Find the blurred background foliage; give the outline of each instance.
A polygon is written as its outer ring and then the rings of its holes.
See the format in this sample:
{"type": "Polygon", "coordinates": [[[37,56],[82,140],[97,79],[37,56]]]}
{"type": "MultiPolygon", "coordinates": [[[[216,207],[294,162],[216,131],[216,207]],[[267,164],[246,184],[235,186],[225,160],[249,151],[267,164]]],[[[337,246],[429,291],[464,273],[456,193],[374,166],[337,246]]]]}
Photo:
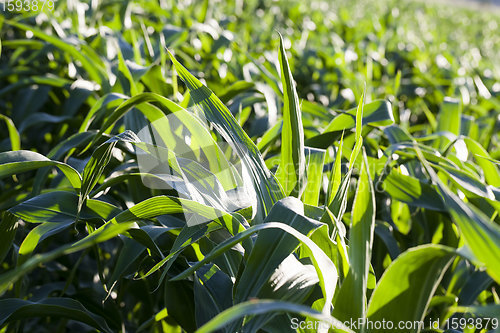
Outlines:
{"type": "MultiPolygon", "coordinates": [[[[254,111],[250,117],[258,119],[247,124],[251,136],[258,137],[275,124],[280,105],[272,100],[278,99],[269,88],[278,75],[277,64],[277,30],[285,36],[285,47],[290,48],[290,61],[300,98],[334,109],[348,109],[355,106],[361,95],[363,84],[367,84],[367,101],[384,98],[392,102],[397,121],[407,128],[428,122],[427,116],[437,113],[445,96],[456,96],[464,101],[464,113],[478,119],[478,126],[491,120],[491,109],[498,106],[490,96],[498,94],[500,70],[496,57],[500,51],[498,14],[441,4],[419,2],[319,1],[304,3],[297,1],[89,1],[56,2],[56,11],[36,15],[4,12],[5,19],[28,25],[20,28],[3,20],[2,27],[3,50],[0,100],[4,114],[12,118],[17,128],[24,130],[33,126],[40,130],[23,132],[23,147],[39,149],[43,153],[69,131],[53,131],[55,126],[79,124],[98,97],[110,91],[128,93],[131,88],[119,72],[118,48],[134,78],[153,76],[157,70],[168,83],[175,81],[165,48],[173,49],[179,59],[218,96],[223,96],[228,87],[243,79],[253,85],[252,90],[241,84],[242,90],[253,92],[232,101],[228,106],[235,114],[240,106],[251,105],[254,111]],[[25,119],[37,111],[53,116],[29,121],[25,119]],[[64,43],[63,48],[38,34],[46,34],[64,43]],[[35,27],[40,31],[35,34],[28,27],[35,27]]],[[[177,98],[176,83],[162,86],[163,96],[177,98]]],[[[139,81],[138,90],[152,90],[139,81]]],[[[9,149],[8,141],[3,140],[3,150],[9,149]]],[[[305,133],[316,132],[313,125],[305,133]]],[[[493,148],[492,156],[497,157],[499,152],[493,148]]]]}
{"type": "MultiPolygon", "coordinates": [[[[299,303],[320,311],[328,282],[338,289],[332,302],[338,310],[356,285],[349,284],[349,257],[361,254],[346,249],[370,243],[368,257],[361,255],[365,284],[353,307],[372,301],[366,316],[393,315],[395,319],[450,318],[466,311],[498,318],[499,189],[500,129],[500,17],[496,9],[486,11],[444,3],[409,1],[264,1],[260,0],[210,1],[167,1],[59,0],[53,11],[13,13],[5,10],[0,18],[0,169],[1,238],[0,315],[1,331],[111,331],[192,332],[220,313],[206,300],[207,289],[221,310],[240,303],[248,307],[233,315],[237,319],[247,313],[248,330],[279,331],[291,321],[281,312],[294,310],[304,317],[318,315],[290,307],[276,308],[280,316],[251,317],[253,296],[271,295],[275,299],[299,303]],[[227,212],[222,226],[214,222],[200,229],[186,227],[175,200],[166,203],[161,195],[177,195],[174,191],[145,188],[140,178],[134,151],[126,144],[134,141],[124,130],[138,131],[148,125],[155,112],[169,109],[161,95],[192,111],[196,102],[190,97],[189,76],[173,66],[167,50],[223,102],[260,151],[266,167],[274,173],[283,158],[283,146],[303,131],[304,142],[297,149],[307,157],[308,182],[319,184],[314,195],[296,195],[302,202],[280,201],[266,211],[262,221],[288,222],[315,241],[335,265],[339,279],[325,282],[306,269],[303,277],[307,291],[287,293],[263,288],[244,292],[238,283],[264,277],[246,273],[245,266],[263,268],[252,259],[225,243],[243,230],[228,227],[236,220],[243,229],[260,225],[250,211],[227,212]],[[281,77],[279,32],[282,36],[300,103],[301,125],[282,138],[287,101],[282,91],[294,85],[281,77]],[[431,281],[428,286],[414,283],[423,300],[410,314],[382,301],[389,287],[407,278],[408,265],[419,282],[431,281]],[[353,222],[374,203],[368,235],[352,232],[353,222]],[[226,246],[223,255],[206,263],[191,278],[186,272],[222,244],[226,246]],[[120,221],[101,239],[86,241],[97,229],[111,225],[105,221],[120,221]],[[355,195],[371,188],[372,196],[355,201],[355,195]],[[44,311],[49,315],[21,323],[17,319],[36,316],[44,311]],[[122,103],[132,100],[130,108],[118,115],[122,103]],[[165,216],[153,210],[156,206],[174,213],[165,216]],[[128,229],[131,219],[140,226],[135,233],[128,229]],[[356,124],[363,102],[365,118],[356,124]],[[51,160],[24,152],[37,152],[51,160]],[[363,142],[363,153],[354,145],[363,142]],[[319,221],[330,228],[326,234],[319,221]],[[426,243],[428,247],[406,250],[426,243]],[[140,95],[146,102],[131,99],[140,95]]],[[[292,248],[280,248],[272,253],[282,260],[293,253],[304,267],[316,265],[314,252],[298,241],[292,248]]],[[[268,254],[268,246],[284,235],[275,232],[270,238],[251,238],[254,253],[268,254]]],[[[333,315],[344,319],[355,312],[334,311],[333,315]]],[[[270,274],[279,268],[269,266],[262,270],[270,274]]],[[[410,305],[414,294],[404,294],[410,305]]]]}

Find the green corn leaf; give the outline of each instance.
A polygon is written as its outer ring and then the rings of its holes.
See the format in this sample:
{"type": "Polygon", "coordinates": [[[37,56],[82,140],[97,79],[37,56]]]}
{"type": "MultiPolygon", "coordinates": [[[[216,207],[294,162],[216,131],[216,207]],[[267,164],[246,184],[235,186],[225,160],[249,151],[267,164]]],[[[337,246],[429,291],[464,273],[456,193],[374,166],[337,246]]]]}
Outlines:
{"type": "Polygon", "coordinates": [[[360,151],[363,144],[362,129],[362,122],[364,111],[364,102],[366,90],[366,87],[365,87],[356,111],[356,123],[355,134],[355,145],[351,153],[349,164],[349,169],[351,170],[358,156],[360,151]]]}
{"type": "MultiPolygon", "coordinates": [[[[54,259],[62,255],[77,252],[88,248],[98,243],[103,242],[125,232],[130,229],[136,226],[135,220],[147,219],[166,214],[185,213],[196,213],[206,218],[216,220],[222,225],[231,233],[235,233],[242,232],[245,228],[242,224],[244,219],[236,214],[230,215],[208,206],[203,205],[193,201],[177,198],[172,198],[165,196],[158,196],[146,200],[138,204],[119,214],[89,235],[76,243],[72,244],[63,245],[52,251],[29,259],[21,265],[14,269],[0,275],[0,294],[4,293],[8,288],[20,278],[35,268],[40,264],[54,259]]],[[[87,207],[92,204],[92,200],[87,200],[87,207]]],[[[85,213],[85,208],[81,213],[85,213]]]]}
{"type": "Polygon", "coordinates": [[[74,220],[70,220],[63,222],[46,222],[39,225],[30,231],[28,235],[24,239],[19,248],[19,253],[20,257],[17,264],[22,263],[26,260],[26,256],[32,253],[36,248],[39,243],[46,238],[50,236],[63,231],[73,224],[74,220]]]}
{"type": "MultiPolygon", "coordinates": [[[[382,276],[371,297],[368,307],[368,321],[391,321],[394,325],[394,332],[406,333],[411,332],[420,332],[422,328],[404,329],[398,329],[397,324],[402,321],[423,321],[430,302],[443,276],[455,254],[454,250],[448,247],[432,244],[428,244],[409,249],[392,262],[382,276]]],[[[369,332],[385,332],[385,329],[373,329],[369,332]]]]}
{"type": "MultiPolygon", "coordinates": [[[[308,146],[326,149],[333,143],[340,138],[346,129],[350,129],[356,127],[356,117],[359,110],[359,104],[358,107],[336,115],[334,118],[322,132],[322,133],[305,140],[305,144],[308,146]]],[[[394,123],[392,108],[389,102],[382,100],[379,100],[363,105],[362,125],[381,126],[387,126],[394,123]]]]}
{"type": "Polygon", "coordinates": [[[0,90],[0,96],[5,96],[18,90],[23,87],[30,86],[35,84],[40,85],[44,85],[54,87],[63,87],[71,85],[72,81],[62,78],[49,74],[42,76],[32,76],[28,78],[24,78],[0,90]]]}
{"type": "Polygon", "coordinates": [[[415,207],[420,207],[440,211],[445,211],[444,203],[436,188],[429,184],[424,183],[418,179],[413,177],[404,175],[392,169],[391,171],[384,181],[383,186],[384,190],[394,199],[415,207]]]}
{"type": "Polygon", "coordinates": [[[393,125],[385,128],[384,131],[388,138],[391,143],[394,144],[402,142],[412,142],[413,140],[412,136],[404,129],[403,129],[397,125],[393,125]]]}
{"type": "MultiPolygon", "coordinates": [[[[391,105],[388,101],[382,100],[377,100],[366,104],[363,107],[362,124],[365,125],[369,124],[373,126],[387,126],[393,124],[394,122],[393,114],[391,105]]],[[[356,126],[356,117],[358,110],[354,108],[338,115],[330,122],[323,132],[325,133],[339,131],[352,128],[356,126]]]]}
{"type": "MultiPolygon", "coordinates": [[[[62,141],[53,148],[47,155],[48,158],[52,160],[59,160],[63,159],[64,155],[70,156],[72,152],[79,146],[83,146],[89,143],[95,135],[95,131],[89,131],[87,132],[77,133],[62,141]]],[[[33,189],[32,193],[35,195],[39,194],[42,190],[44,186],[51,169],[50,167],[43,167],[45,168],[38,169],[34,179],[33,189]]]]}
{"type": "MultiPolygon", "coordinates": [[[[203,326],[198,329],[197,333],[205,333],[214,332],[224,327],[230,323],[246,316],[265,314],[271,312],[290,312],[301,316],[312,318],[324,323],[321,327],[332,327],[336,328],[342,332],[353,332],[338,320],[328,315],[323,314],[303,305],[285,302],[260,299],[262,300],[253,300],[241,303],[238,304],[222,312],[203,326]]],[[[299,318],[295,318],[297,323],[299,322],[299,318]]]]}
{"type": "Polygon", "coordinates": [[[87,131],[85,132],[77,133],[72,135],[66,139],[60,142],[53,148],[50,151],[47,155],[48,158],[56,160],[59,160],[66,156],[68,158],[71,154],[72,150],[84,145],[88,144],[95,135],[97,131],[87,131]]]}
{"type": "Polygon", "coordinates": [[[392,226],[388,223],[384,221],[376,221],[375,233],[384,243],[388,250],[390,256],[392,260],[399,256],[401,251],[396,240],[393,235],[393,230],[392,226]]]}
{"type": "Polygon", "coordinates": [[[124,77],[121,79],[127,83],[122,82],[122,88],[124,93],[128,95],[134,96],[138,94],[138,90],[134,79],[131,73],[129,68],[126,63],[124,58],[119,44],[115,41],[115,49],[117,53],[119,75],[124,77]]]}
{"type": "Polygon", "coordinates": [[[459,100],[452,99],[447,97],[444,101],[441,108],[439,115],[437,127],[438,132],[446,131],[456,135],[460,134],[461,107],[461,104],[459,100]]]}
{"type": "Polygon", "coordinates": [[[115,142],[105,143],[98,147],[93,153],[90,159],[87,163],[83,171],[82,188],[81,187],[80,199],[78,203],[78,209],[80,210],[88,195],[97,183],[105,168],[111,159],[112,151],[116,144],[116,140],[115,142]]]}
{"type": "MultiPolygon", "coordinates": [[[[164,196],[149,198],[117,216],[113,221],[120,223],[137,217],[146,218],[150,218],[165,214],[186,213],[196,213],[202,216],[208,220],[216,220],[227,229],[230,233],[234,235],[245,230],[243,218],[239,215],[234,213],[230,214],[208,206],[189,200],[164,196]]],[[[192,242],[193,242],[205,235],[207,231],[203,225],[199,225],[183,229],[173,246],[168,256],[167,256],[159,262],[145,274],[146,277],[152,274],[177,256],[179,252],[192,242]],[[199,233],[196,237],[194,233],[199,233]],[[185,233],[184,237],[181,236],[185,233]]],[[[163,275],[165,275],[168,269],[164,269],[163,275]]]]}
{"type": "Polygon", "coordinates": [[[162,139],[166,143],[171,142],[171,135],[168,133],[172,130],[169,125],[169,121],[166,117],[167,114],[174,113],[175,120],[180,122],[187,127],[194,142],[203,143],[202,147],[206,150],[209,149],[206,154],[212,164],[214,159],[218,163],[223,163],[224,159],[220,158],[220,153],[215,149],[219,148],[206,128],[202,126],[200,120],[180,106],[166,98],[154,93],[141,93],[122,102],[105,120],[98,133],[93,140],[82,152],[83,153],[99,140],[103,134],[108,132],[116,122],[124,116],[132,109],[137,108],[142,112],[156,132],[162,139]],[[162,106],[167,111],[163,111],[146,103],[155,102],[162,106]],[[210,142],[214,144],[207,144],[210,142]]]}
{"type": "Polygon", "coordinates": [[[343,136],[344,132],[344,130],[337,130],[339,131],[328,132],[316,135],[305,140],[305,145],[311,147],[326,149],[336,142],[343,136]]]}
{"type": "Polygon", "coordinates": [[[107,223],[122,223],[138,219],[147,219],[166,214],[186,213],[184,214],[196,213],[210,221],[216,221],[227,229],[232,235],[245,230],[243,219],[239,214],[231,214],[224,212],[212,207],[201,204],[195,201],[185,199],[166,196],[157,196],[145,200],[137,204],[125,211],[119,214],[107,223]]]}
{"type": "MultiPolygon", "coordinates": [[[[447,97],[442,104],[438,119],[437,128],[437,132],[447,132],[451,133],[455,135],[459,135],[460,133],[462,106],[459,100],[452,99],[447,97]]],[[[441,138],[436,142],[436,147],[441,149],[450,142],[445,138],[441,138]]]]}
{"type": "Polygon", "coordinates": [[[232,84],[220,94],[220,99],[223,103],[227,103],[228,102],[235,97],[255,87],[255,83],[251,82],[243,81],[236,81],[236,82],[232,84]]]}
{"type": "MultiPolygon", "coordinates": [[[[313,288],[318,284],[319,280],[315,270],[314,266],[309,264],[305,265],[300,262],[294,255],[288,255],[274,271],[268,281],[259,292],[258,298],[281,299],[279,300],[302,304],[313,291],[313,288]]],[[[270,318],[266,316],[261,316],[261,323],[266,321],[265,317],[270,318]]]]}
{"type": "Polygon", "coordinates": [[[341,172],[342,146],[343,148],[343,135],[342,135],[337,151],[335,158],[333,169],[331,171],[328,193],[328,198],[326,203],[328,207],[332,202],[338,192],[342,177],[341,172]]]}
{"type": "MultiPolygon", "coordinates": [[[[178,105],[163,97],[154,93],[141,93],[123,101],[104,121],[100,128],[98,133],[93,140],[81,153],[82,154],[97,142],[98,142],[101,137],[111,129],[113,125],[127,113],[135,107],[143,103],[153,102],[157,102],[170,110],[171,106],[174,110],[181,109],[178,105]]],[[[165,116],[165,114],[156,108],[151,108],[143,110],[147,119],[151,122],[153,122],[165,116]]]]}
{"type": "Polygon", "coordinates": [[[307,170],[307,182],[305,190],[303,196],[303,203],[310,205],[317,206],[318,204],[323,178],[323,170],[326,153],[326,150],[315,148],[305,147],[307,170]]]}
{"type": "Polygon", "coordinates": [[[110,239],[122,233],[135,226],[135,222],[126,222],[128,223],[114,224],[106,224],[90,235],[74,244],[62,245],[53,251],[29,258],[26,262],[12,270],[6,272],[0,275],[0,295],[4,293],[18,280],[37,267],[41,264],[53,260],[62,255],[77,252],[88,248],[94,245],[110,239]]]}
{"type": "Polygon", "coordinates": [[[120,211],[114,206],[106,202],[95,200],[88,200],[87,205],[78,215],[77,208],[78,196],[70,192],[55,191],[53,192],[45,193],[25,201],[11,208],[9,212],[26,222],[33,223],[42,223],[28,233],[24,239],[19,249],[19,254],[23,255],[27,255],[33,252],[38,244],[44,239],[48,237],[64,230],[77,221],[78,218],[83,219],[93,219],[97,218],[106,220],[110,219],[120,211]]]}
{"type": "MultiPolygon", "coordinates": [[[[230,163],[231,157],[235,158],[233,147],[223,144],[219,145],[212,136],[208,129],[192,114],[184,110],[178,110],[170,117],[161,118],[150,125],[149,130],[153,129],[152,140],[160,143],[156,145],[144,143],[133,143],[138,148],[139,164],[144,171],[149,171],[148,166],[154,164],[168,166],[171,170],[175,171],[175,175],[178,179],[178,185],[170,183],[179,193],[183,193],[193,199],[206,200],[218,208],[229,211],[233,211],[235,206],[241,209],[243,205],[254,206],[255,202],[250,183],[244,170],[239,171],[236,166],[236,162],[230,163]],[[172,136],[172,127],[185,126],[183,132],[184,137],[176,137],[172,136]],[[237,191],[245,191],[248,195],[242,196],[237,191]],[[185,141],[185,137],[189,137],[189,146],[185,141]],[[143,152],[147,152],[147,157],[144,156],[143,152]]],[[[145,181],[155,185],[154,175],[148,175],[144,172],[145,181]]]]}
{"type": "Polygon", "coordinates": [[[334,225],[341,223],[342,216],[344,215],[347,205],[348,194],[352,172],[351,168],[344,176],[333,199],[321,218],[321,222],[331,222],[330,226],[334,231],[337,227],[334,225]]]}
{"type": "Polygon", "coordinates": [[[233,283],[230,278],[213,264],[201,267],[195,274],[194,283],[194,291],[196,318],[197,327],[204,325],[217,315],[233,305],[232,294],[233,283]]]}
{"type": "Polygon", "coordinates": [[[24,150],[20,150],[14,151],[0,153],[0,178],[29,171],[38,169],[47,166],[56,166],[62,171],[73,187],[78,191],[81,187],[81,176],[76,170],[67,164],[60,162],[51,160],[48,158],[38,153],[24,150]]]}
{"type": "Polygon", "coordinates": [[[168,314],[171,317],[187,332],[194,332],[196,329],[195,307],[192,283],[187,281],[167,281],[163,284],[165,285],[164,294],[164,300],[168,314]]]}
{"type": "Polygon", "coordinates": [[[130,237],[139,243],[143,245],[148,248],[151,252],[151,254],[160,258],[164,258],[164,256],[158,245],[152,237],[142,228],[139,228],[135,229],[131,229],[125,234],[130,237]]]}
{"type": "Polygon", "coordinates": [[[147,277],[162,268],[163,270],[159,280],[158,286],[160,286],[163,281],[167,275],[170,269],[174,262],[183,251],[197,241],[206,236],[210,233],[219,229],[221,226],[214,224],[210,224],[208,225],[196,225],[192,227],[184,227],[179,234],[176,239],[168,255],[159,262],[148,271],[143,277],[147,277]]]}
{"type": "Polygon", "coordinates": [[[127,131],[110,139],[98,147],[93,153],[90,159],[85,166],[83,173],[82,186],[78,206],[79,211],[91,191],[97,183],[105,168],[111,159],[112,151],[118,141],[127,142],[138,142],[139,140],[135,134],[131,131],[127,131]]]}
{"type": "Polygon", "coordinates": [[[350,265],[349,272],[336,298],[333,315],[342,320],[348,320],[351,318],[366,318],[366,312],[367,300],[366,295],[371,258],[375,224],[375,199],[373,185],[369,174],[366,154],[363,150],[363,162],[352,210],[352,220],[349,235],[349,255],[350,265]]]}
{"type": "MultiPolygon", "coordinates": [[[[249,256],[244,270],[240,278],[235,291],[235,302],[241,302],[249,299],[253,297],[260,297],[259,293],[276,269],[300,244],[301,239],[295,239],[295,235],[290,235],[280,230],[275,230],[271,229],[260,232],[249,256]]],[[[304,216],[304,209],[303,205],[299,200],[292,197],[287,197],[276,204],[270,212],[265,221],[266,224],[271,221],[285,223],[298,232],[305,235],[322,226],[322,224],[304,216]]],[[[328,311],[335,288],[336,278],[336,271],[333,267],[333,271],[328,273],[329,276],[319,275],[320,283],[326,299],[325,311],[328,311]]],[[[316,269],[321,272],[321,265],[316,269]]],[[[330,266],[334,265],[329,261],[330,266]]],[[[298,267],[302,267],[299,263],[298,267]]]]}
{"type": "Polygon", "coordinates": [[[480,318],[484,318],[486,324],[486,319],[489,318],[490,326],[491,327],[495,328],[496,325],[497,329],[499,327],[498,318],[500,318],[500,304],[490,304],[492,305],[478,306],[454,306],[449,308],[450,312],[455,312],[467,314],[472,314],[480,318]],[[494,323],[496,319],[496,324],[494,323]]]}
{"type": "Polygon", "coordinates": [[[266,229],[281,229],[298,239],[313,253],[312,259],[314,264],[324,292],[325,302],[324,311],[329,313],[330,304],[334,294],[337,277],[336,269],[332,262],[318,246],[307,237],[293,228],[285,224],[276,222],[266,222],[266,223],[253,226],[216,246],[214,249],[201,260],[183,272],[172,278],[174,280],[180,280],[190,275],[206,263],[226,252],[235,245],[261,230],[266,229]]]}
{"type": "Polygon", "coordinates": [[[141,181],[152,182],[150,183],[159,182],[163,182],[162,178],[156,175],[150,174],[149,173],[131,172],[126,171],[121,174],[119,172],[115,173],[111,176],[105,179],[103,183],[97,186],[90,192],[89,196],[93,197],[99,193],[115,186],[126,182],[141,181]]]}
{"type": "MultiPolygon", "coordinates": [[[[347,207],[347,198],[354,164],[357,159],[363,143],[362,130],[363,107],[365,94],[364,91],[358,106],[356,116],[356,122],[355,145],[350,155],[348,172],[344,175],[340,184],[337,188],[335,195],[333,199],[328,206],[328,210],[323,215],[321,219],[322,222],[330,221],[330,214],[335,223],[340,223],[347,207]]],[[[334,181],[338,181],[338,177],[334,175],[334,181]]],[[[334,166],[335,168],[339,168],[339,166],[334,166]]],[[[339,163],[340,165],[340,158],[338,158],[339,163]]],[[[333,224],[331,228],[335,228],[333,224]]]]}
{"type": "Polygon", "coordinates": [[[35,302],[27,300],[17,299],[6,299],[0,300],[0,324],[2,327],[7,323],[13,322],[19,320],[25,320],[28,318],[39,317],[43,318],[48,317],[61,317],[81,322],[104,332],[112,332],[103,318],[91,312],[87,309],[79,302],[69,298],[52,297],[54,298],[46,298],[35,302]]]}
{"type": "Polygon", "coordinates": [[[19,127],[19,133],[24,133],[31,127],[35,125],[44,124],[54,124],[67,122],[73,118],[67,115],[60,116],[56,116],[46,113],[42,112],[38,112],[30,115],[24,119],[21,123],[19,127]]]}
{"type": "Polygon", "coordinates": [[[283,120],[279,121],[270,129],[263,135],[257,145],[258,149],[263,153],[266,148],[269,147],[272,143],[276,141],[281,133],[283,125],[283,120]]]}
{"type": "MultiPolygon", "coordinates": [[[[8,210],[27,223],[43,223],[47,222],[58,223],[63,223],[71,221],[75,221],[78,215],[77,206],[79,196],[71,192],[63,191],[53,191],[36,196],[25,201],[8,210]]],[[[80,213],[80,218],[85,219],[100,218],[106,220],[110,219],[119,212],[118,208],[106,202],[90,199],[86,207],[80,213]]]]}
{"type": "Polygon", "coordinates": [[[498,190],[489,185],[486,185],[475,175],[470,172],[461,170],[455,167],[451,167],[446,165],[441,165],[431,162],[431,165],[437,169],[445,174],[466,193],[472,193],[483,198],[491,200],[500,199],[500,193],[498,193],[498,190]]]}
{"type": "Polygon", "coordinates": [[[480,211],[475,207],[464,202],[459,198],[442,182],[423,156],[421,152],[417,150],[420,160],[428,174],[436,184],[444,200],[445,205],[453,220],[459,227],[463,235],[465,242],[469,247],[477,259],[485,265],[488,273],[496,282],[500,282],[500,227],[491,221],[480,211]]]}
{"type": "Polygon", "coordinates": [[[97,54],[89,54],[94,51],[88,48],[83,52],[72,45],[56,37],[49,35],[35,27],[27,25],[11,20],[5,20],[5,23],[23,30],[32,32],[34,36],[54,45],[55,46],[73,57],[74,59],[79,61],[91,79],[100,85],[105,87],[110,85],[105,80],[106,74],[103,66],[100,62],[92,61],[94,59],[100,59],[97,54]],[[89,56],[93,58],[89,58],[89,56]]]}
{"type": "Polygon", "coordinates": [[[0,114],[0,119],[4,120],[5,123],[7,127],[11,144],[12,151],[19,150],[21,149],[21,141],[19,133],[15,126],[15,125],[12,120],[8,117],[4,115],[0,114]]]}
{"type": "Polygon", "coordinates": [[[3,212],[0,222],[0,262],[2,262],[7,255],[13,243],[14,239],[17,229],[17,224],[18,218],[14,215],[8,212],[3,212]]]}
{"type": "Polygon", "coordinates": [[[291,195],[300,198],[306,185],[305,170],[304,137],[300,106],[294,82],[288,62],[285,49],[283,45],[283,40],[280,34],[280,48],[279,57],[281,72],[281,77],[283,88],[283,97],[284,101],[283,114],[283,124],[281,140],[281,158],[280,165],[276,173],[277,178],[282,186],[286,195],[291,195]]]}
{"type": "Polygon", "coordinates": [[[491,161],[491,157],[486,150],[478,142],[473,140],[469,138],[464,138],[464,141],[468,149],[476,158],[477,163],[483,170],[486,181],[491,185],[496,187],[500,187],[500,173],[497,164],[491,161]]]}
{"type": "MultiPolygon", "coordinates": [[[[148,246],[142,244],[133,238],[122,237],[123,245],[120,250],[118,258],[113,268],[108,280],[108,289],[112,288],[113,284],[127,272],[137,259],[139,259],[145,252],[148,246]]],[[[176,230],[180,229],[180,227],[169,227],[147,226],[142,226],[141,229],[133,229],[136,230],[141,230],[147,233],[152,240],[155,241],[164,234],[176,230]]],[[[156,248],[156,245],[152,246],[156,248]]],[[[180,237],[179,235],[176,240],[180,237]]]]}
{"type": "Polygon", "coordinates": [[[111,93],[103,96],[95,103],[93,105],[86,115],[79,128],[78,132],[84,132],[88,130],[92,123],[98,121],[103,117],[108,115],[111,111],[120,105],[124,100],[128,99],[128,96],[116,93],[111,93]]]}

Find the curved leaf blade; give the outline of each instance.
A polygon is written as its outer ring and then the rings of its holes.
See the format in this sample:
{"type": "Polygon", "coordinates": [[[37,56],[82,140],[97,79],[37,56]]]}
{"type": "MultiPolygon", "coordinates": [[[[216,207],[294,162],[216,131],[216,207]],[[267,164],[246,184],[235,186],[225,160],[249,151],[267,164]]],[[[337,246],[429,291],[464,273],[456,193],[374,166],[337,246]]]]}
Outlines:
{"type": "Polygon", "coordinates": [[[268,300],[252,300],[242,303],[240,303],[222,312],[203,326],[197,330],[197,333],[206,333],[213,332],[221,328],[234,321],[250,315],[257,315],[272,312],[288,312],[311,318],[316,319],[324,323],[323,327],[334,327],[338,329],[342,332],[354,333],[338,320],[328,315],[323,314],[303,305],[300,305],[292,303],[268,300]]]}
{"type": "Polygon", "coordinates": [[[20,150],[16,151],[12,151],[0,153],[0,178],[41,168],[47,166],[56,166],[61,170],[68,179],[73,187],[77,190],[81,188],[81,177],[77,170],[65,163],[54,161],[38,153],[25,150],[20,150]]]}
{"type": "Polygon", "coordinates": [[[69,298],[63,298],[56,297],[52,298],[46,298],[36,302],[19,299],[6,299],[0,300],[0,327],[6,323],[33,317],[45,317],[49,316],[58,317],[62,317],[82,322],[99,330],[106,332],[112,332],[103,318],[90,312],[79,302],[69,298]]]}
{"type": "MultiPolygon", "coordinates": [[[[371,296],[367,314],[369,321],[385,320],[394,322],[407,321],[415,322],[423,320],[432,297],[445,272],[455,255],[454,249],[447,247],[433,244],[429,244],[409,249],[392,262],[383,275],[371,296]]],[[[419,332],[422,327],[415,327],[410,331],[395,328],[395,332],[419,332]]],[[[375,329],[371,332],[386,332],[382,329],[375,329]]]]}

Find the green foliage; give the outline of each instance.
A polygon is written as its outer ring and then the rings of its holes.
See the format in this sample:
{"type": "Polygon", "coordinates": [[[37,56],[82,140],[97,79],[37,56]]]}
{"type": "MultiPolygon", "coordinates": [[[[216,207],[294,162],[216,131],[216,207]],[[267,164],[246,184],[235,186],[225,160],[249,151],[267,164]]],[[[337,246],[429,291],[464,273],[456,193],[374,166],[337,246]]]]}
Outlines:
{"type": "MultiPolygon", "coordinates": [[[[388,267],[374,291],[369,304],[368,313],[370,320],[375,321],[384,319],[388,321],[423,321],[429,305],[444,274],[454,255],[453,249],[432,244],[412,248],[400,256],[388,267]]],[[[414,328],[409,330],[399,330],[399,332],[417,332],[422,328],[414,328]]],[[[376,332],[384,330],[373,330],[376,332]]]]}
{"type": "Polygon", "coordinates": [[[281,160],[280,165],[277,171],[277,177],[284,188],[285,195],[300,196],[304,190],[305,184],[305,167],[304,138],[302,121],[298,98],[293,79],[288,62],[283,44],[283,40],[280,34],[280,47],[279,58],[283,90],[284,107],[283,108],[283,126],[281,140],[281,160]]]}
{"type": "MultiPolygon", "coordinates": [[[[83,1],[56,2],[55,10],[42,13],[3,12],[0,21],[0,332],[10,332],[327,332],[386,332],[367,323],[378,321],[421,321],[424,326],[393,330],[403,332],[443,332],[446,320],[499,318],[500,269],[500,85],[498,14],[440,4],[406,1],[207,1],[83,1]],[[355,328],[344,324],[350,320],[364,319],[366,324],[355,328]],[[430,327],[438,319],[442,327],[430,327]]],[[[476,332],[468,326],[462,332],[476,332]]]]}

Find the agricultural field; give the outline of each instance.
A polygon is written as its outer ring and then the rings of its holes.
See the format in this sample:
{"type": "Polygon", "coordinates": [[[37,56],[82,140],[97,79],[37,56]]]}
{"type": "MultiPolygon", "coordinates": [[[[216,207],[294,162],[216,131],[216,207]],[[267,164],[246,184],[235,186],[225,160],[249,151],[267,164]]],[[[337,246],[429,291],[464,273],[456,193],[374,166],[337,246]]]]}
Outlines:
{"type": "Polygon", "coordinates": [[[500,9],[414,1],[173,0],[7,1],[0,3],[0,282],[0,332],[466,332],[500,332],[500,9]]]}

